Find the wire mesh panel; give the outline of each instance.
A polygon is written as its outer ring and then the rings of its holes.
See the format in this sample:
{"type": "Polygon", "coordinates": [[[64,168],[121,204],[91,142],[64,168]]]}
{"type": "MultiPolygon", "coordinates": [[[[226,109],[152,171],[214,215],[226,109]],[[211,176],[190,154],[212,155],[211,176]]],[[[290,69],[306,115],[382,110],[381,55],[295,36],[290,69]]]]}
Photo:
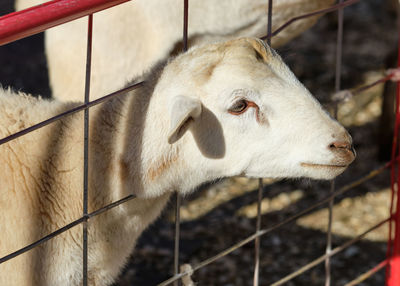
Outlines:
{"type": "MultiPolygon", "coordinates": [[[[83,285],[88,285],[88,246],[91,240],[88,240],[87,225],[88,220],[135,198],[134,194],[92,212],[88,212],[89,151],[89,108],[132,90],[143,86],[142,82],[136,83],[128,87],[93,101],[89,100],[90,88],[92,37],[92,32],[94,23],[92,14],[99,11],[127,1],[102,1],[98,0],[88,1],[81,5],[63,5],[69,0],[60,0],[51,2],[43,6],[11,14],[0,18],[0,44],[4,44],[38,32],[59,24],[88,15],[87,62],[86,76],[85,99],[83,104],[61,114],[53,117],[0,140],[0,144],[4,144],[74,113],[84,111],[85,117],[84,140],[84,171],[83,212],[82,217],[33,243],[0,259],[0,264],[28,251],[79,224],[83,224],[83,285]],[[31,16],[36,14],[41,16],[31,16]]],[[[332,281],[330,258],[361,240],[372,231],[391,221],[392,216],[376,224],[367,230],[339,246],[332,248],[331,226],[332,222],[332,211],[334,199],[377,176],[392,166],[396,157],[391,161],[372,171],[363,177],[335,190],[335,186],[332,181],[330,194],[316,203],[270,227],[263,228],[261,221],[261,207],[263,188],[262,180],[260,179],[258,188],[256,229],[254,233],[217,254],[193,265],[187,270],[180,271],[179,245],[181,196],[177,193],[176,200],[175,242],[174,259],[174,276],[158,285],[178,284],[181,279],[186,277],[242,247],[254,241],[255,245],[253,285],[259,285],[260,263],[261,250],[260,245],[261,238],[283,226],[325,205],[329,205],[329,214],[326,253],[314,260],[301,267],[296,271],[271,284],[274,285],[282,285],[314,267],[325,262],[326,276],[325,285],[331,285],[332,281]]],[[[341,0],[330,8],[295,17],[272,32],[273,0],[268,0],[268,29],[265,38],[270,45],[272,37],[277,35],[292,23],[299,20],[328,12],[339,11],[336,70],[336,92],[340,92],[341,59],[343,28],[343,9],[360,1],[358,0],[341,0]]],[[[183,0],[183,7],[183,52],[188,48],[189,0],[183,0]]],[[[367,278],[386,266],[389,261],[385,260],[374,268],[346,285],[354,285],[367,278]]],[[[370,84],[356,88],[352,92],[352,96],[380,83],[393,79],[395,71],[382,78],[370,84]]]]}

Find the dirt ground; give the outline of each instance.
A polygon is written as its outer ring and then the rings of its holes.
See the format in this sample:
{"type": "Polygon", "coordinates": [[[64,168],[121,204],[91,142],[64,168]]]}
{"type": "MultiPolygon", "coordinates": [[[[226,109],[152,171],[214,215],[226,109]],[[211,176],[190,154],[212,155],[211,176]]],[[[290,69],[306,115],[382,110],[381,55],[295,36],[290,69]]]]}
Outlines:
{"type": "MultiPolygon", "coordinates": [[[[202,187],[194,194],[184,199],[182,211],[180,262],[194,265],[216,254],[253,233],[256,225],[255,212],[255,203],[257,199],[257,181],[243,178],[235,178],[202,187]]],[[[394,13],[384,0],[365,0],[345,10],[342,89],[353,88],[372,81],[382,76],[389,55],[395,51],[397,38],[394,13]]],[[[327,210],[325,206],[261,238],[260,285],[269,285],[314,259],[324,254],[326,241],[327,210]]],[[[333,13],[322,17],[317,25],[278,51],[299,78],[321,102],[327,103],[334,89],[334,79],[337,15],[333,13]]],[[[339,118],[348,128],[353,137],[357,158],[348,170],[336,180],[336,188],[340,188],[383,164],[378,159],[378,140],[383,84],[357,97],[340,107],[339,118]]],[[[349,240],[388,216],[390,174],[386,172],[335,199],[333,229],[333,247],[337,246],[349,240]]],[[[136,285],[155,285],[171,276],[173,263],[174,227],[173,221],[174,203],[171,202],[161,218],[143,234],[132,258],[115,286],[136,285]]],[[[0,48],[0,82],[4,87],[11,86],[16,89],[49,97],[51,92],[48,83],[45,57],[43,53],[43,35],[37,35],[0,48]]],[[[329,195],[329,183],[306,180],[285,180],[274,182],[266,179],[263,191],[263,205],[262,227],[267,228],[312,205],[329,195]]],[[[332,261],[332,285],[343,285],[375,266],[385,258],[386,250],[387,229],[384,226],[334,257],[332,261]]],[[[254,244],[250,243],[212,264],[196,272],[191,278],[200,285],[252,285],[254,252],[254,244]]],[[[319,265],[284,285],[324,285],[324,267],[319,265]]],[[[358,285],[371,286],[384,285],[384,269],[358,285]]],[[[0,14],[12,12],[12,0],[0,2],[0,14]]]]}

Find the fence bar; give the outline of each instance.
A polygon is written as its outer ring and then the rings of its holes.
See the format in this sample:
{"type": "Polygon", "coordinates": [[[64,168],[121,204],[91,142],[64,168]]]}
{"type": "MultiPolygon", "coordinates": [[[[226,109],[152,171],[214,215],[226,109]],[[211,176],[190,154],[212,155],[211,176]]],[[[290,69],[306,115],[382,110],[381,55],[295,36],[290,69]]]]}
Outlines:
{"type": "MultiPolygon", "coordinates": [[[[174,251],[174,275],[178,274],[180,270],[179,267],[180,261],[179,257],[180,249],[180,211],[181,207],[182,199],[181,195],[177,192],[176,193],[175,218],[175,228],[174,251]]],[[[183,38],[182,36],[183,42],[183,52],[186,52],[188,49],[188,33],[189,1],[187,0],[183,0],[183,38]]],[[[180,281],[174,281],[174,286],[180,286],[180,281]]]]}
{"type": "Polygon", "coordinates": [[[377,272],[383,268],[387,266],[388,262],[389,261],[385,260],[383,261],[368,271],[361,275],[355,279],[345,284],[344,286],[355,286],[359,284],[369,278],[377,272]]]}
{"type": "MultiPolygon", "coordinates": [[[[174,250],[174,275],[178,274],[179,272],[179,257],[180,243],[179,245],[180,239],[180,215],[181,199],[181,195],[177,192],[176,191],[176,195],[175,216],[175,229],[174,250]]],[[[175,286],[179,286],[179,281],[175,281],[174,284],[175,286]]]]}
{"type": "Polygon", "coordinates": [[[283,24],[273,32],[261,38],[263,40],[276,36],[278,34],[288,26],[292,24],[292,23],[302,19],[322,14],[333,12],[339,9],[339,8],[343,8],[354,4],[360,1],[361,0],[349,0],[342,3],[334,5],[329,8],[314,11],[314,12],[309,13],[305,14],[295,17],[292,18],[288,21],[283,24]]]}
{"type": "Polygon", "coordinates": [[[97,105],[103,102],[105,102],[115,97],[126,93],[143,86],[144,82],[138,82],[140,83],[135,83],[125,88],[112,93],[105,96],[92,101],[88,103],[85,103],[55,116],[31,126],[8,136],[0,139],[0,145],[4,144],[10,141],[18,138],[26,134],[34,131],[50,124],[61,119],[66,116],[70,115],[92,107],[97,105]]]}
{"type": "MultiPolygon", "coordinates": [[[[84,167],[83,196],[83,218],[88,214],[88,176],[89,148],[89,109],[85,109],[84,112],[84,167]]],[[[92,53],[92,48],[93,16],[91,13],[88,17],[87,51],[86,64],[85,87],[85,94],[84,101],[86,105],[89,101],[90,89],[91,65],[92,53]]],[[[83,230],[83,244],[82,248],[83,260],[83,286],[87,286],[88,282],[88,232],[87,228],[88,224],[86,219],[82,222],[83,230]]]]}
{"type": "MultiPolygon", "coordinates": [[[[392,217],[393,226],[390,223],[387,255],[388,253],[389,264],[386,270],[386,285],[391,286],[398,286],[400,283],[400,198],[399,194],[400,174],[399,159],[395,160],[394,158],[399,155],[400,150],[399,141],[400,111],[400,82],[397,82],[396,96],[395,121],[392,148],[392,153],[391,157],[394,162],[391,167],[391,188],[392,192],[390,210],[392,217]],[[392,227],[394,226],[394,230],[392,235],[392,227]],[[393,234],[394,236],[392,241],[393,234]]],[[[397,67],[400,68],[400,4],[397,2],[397,14],[398,50],[397,67]]]]}
{"type": "Polygon", "coordinates": [[[384,224],[390,221],[390,218],[388,218],[373,226],[361,234],[343,244],[342,245],[335,248],[333,250],[318,258],[294,272],[274,283],[270,285],[273,286],[277,286],[282,285],[296,277],[323,262],[328,257],[332,257],[332,256],[337,254],[345,249],[350,246],[361,240],[362,238],[372,231],[380,227],[384,224]]]}
{"type": "Polygon", "coordinates": [[[53,238],[54,237],[59,235],[77,225],[78,225],[84,221],[101,214],[109,210],[126,202],[131,200],[137,196],[131,194],[121,199],[103,207],[76,220],[53,232],[34,242],[10,254],[0,258],[0,264],[5,262],[30,250],[33,248],[38,246],[53,238]]]}
{"type": "Polygon", "coordinates": [[[370,88],[377,85],[378,84],[383,83],[389,80],[393,77],[393,73],[387,75],[386,76],[371,83],[364,86],[362,86],[358,88],[353,91],[352,92],[353,96],[354,95],[361,93],[370,88]]]}
{"type": "MultiPolygon", "coordinates": [[[[396,166],[399,171],[398,160],[394,160],[399,153],[399,128],[400,120],[399,122],[400,89],[399,82],[397,82],[395,106],[395,123],[393,136],[391,156],[393,163],[391,167],[391,190],[390,213],[391,215],[397,214],[389,225],[389,232],[387,246],[387,259],[389,260],[388,267],[386,267],[386,285],[391,286],[397,285],[399,281],[398,273],[399,267],[397,254],[394,246],[399,243],[399,237],[397,231],[398,227],[397,222],[399,219],[398,215],[399,213],[399,206],[396,206],[396,210],[394,213],[395,199],[396,196],[397,204],[399,201],[399,173],[396,174],[396,166]]],[[[398,44],[397,67],[400,67],[400,4],[397,4],[397,16],[398,44]]]]}
{"type": "MultiPolygon", "coordinates": [[[[260,258],[260,237],[256,237],[255,240],[255,258],[254,269],[253,286],[258,286],[259,284],[259,270],[260,262],[259,264],[260,258]]],[[[261,227],[261,207],[262,199],[263,183],[261,177],[259,180],[258,194],[257,209],[256,234],[260,231],[261,227]]]]}
{"type": "MultiPolygon", "coordinates": [[[[341,87],[341,73],[342,63],[343,23],[343,8],[338,8],[338,27],[337,31],[336,52],[335,80],[335,92],[339,92],[341,87]]],[[[325,270],[325,286],[331,286],[331,264],[330,253],[332,249],[332,227],[333,215],[334,197],[328,202],[328,217],[327,238],[326,249],[325,270]]],[[[333,113],[334,118],[337,119],[338,103],[334,104],[333,113]]],[[[330,189],[331,195],[335,190],[335,180],[331,180],[330,185],[330,189]]],[[[344,0],[339,0],[337,4],[342,4],[344,0]]]]}
{"type": "MultiPolygon", "coordinates": [[[[270,0],[268,2],[268,20],[267,35],[271,35],[272,33],[272,16],[273,2],[274,1],[270,0]]],[[[269,46],[271,46],[271,36],[266,39],[269,46]]]]}
{"type": "MultiPolygon", "coordinates": [[[[335,78],[335,90],[336,92],[340,91],[341,85],[341,79],[342,59],[343,39],[343,15],[344,11],[342,7],[341,6],[338,10],[338,27],[337,32],[336,53],[336,57],[335,78]]],[[[339,4],[342,4],[344,0],[339,0],[339,4]]]]}
{"type": "MultiPolygon", "coordinates": [[[[255,246],[254,260],[255,258],[254,265],[253,286],[258,286],[259,284],[260,250],[260,237],[257,236],[255,239],[255,243],[254,248],[255,246]]],[[[261,177],[258,181],[259,185],[258,190],[257,208],[256,231],[257,234],[260,231],[261,227],[261,206],[262,200],[263,182],[261,177]]],[[[268,17],[267,34],[270,35],[272,30],[272,18],[273,0],[269,0],[268,3],[268,17]]],[[[271,45],[271,37],[267,37],[267,43],[270,47],[271,45]]]]}
{"type": "MultiPolygon", "coordinates": [[[[389,211],[392,216],[394,209],[394,204],[395,196],[398,196],[398,187],[395,183],[396,176],[395,171],[396,162],[395,158],[398,153],[398,140],[399,122],[398,118],[399,112],[399,100],[400,102],[399,84],[397,83],[395,104],[396,108],[395,113],[395,122],[393,134],[392,148],[391,153],[391,157],[393,162],[393,166],[391,166],[391,193],[390,206],[389,211]]],[[[393,240],[393,233],[394,221],[389,222],[389,228],[387,246],[387,251],[386,255],[388,260],[388,265],[385,271],[386,281],[385,285],[391,286],[395,283],[392,281],[392,266],[391,268],[392,260],[391,262],[394,241],[393,240]]],[[[397,4],[397,19],[398,41],[398,51],[397,66],[400,67],[400,4],[397,4]]],[[[398,166],[398,160],[397,163],[398,166]]]]}
{"type": "MultiPolygon", "coordinates": [[[[192,269],[191,273],[187,272],[183,272],[176,275],[164,281],[157,285],[162,286],[168,285],[177,280],[182,278],[183,276],[188,275],[197,270],[206,266],[227,255],[235,250],[252,241],[257,237],[259,237],[271,232],[280,227],[294,221],[299,218],[309,213],[319,207],[329,202],[331,199],[348,191],[377,176],[391,166],[391,161],[382,166],[371,171],[366,175],[359,179],[353,182],[342,187],[326,198],[305,209],[273,226],[266,229],[263,229],[258,232],[239,242],[227,249],[221,252],[216,255],[201,262],[192,269]]],[[[323,255],[324,259],[322,261],[326,258],[323,255]]]]}
{"type": "Polygon", "coordinates": [[[77,0],[55,0],[44,3],[40,5],[16,12],[8,14],[0,18],[0,46],[22,38],[42,32],[47,29],[100,11],[120,4],[130,0],[87,0],[83,1],[77,0]]]}
{"type": "Polygon", "coordinates": [[[189,9],[188,11],[189,4],[188,0],[184,0],[184,10],[183,27],[183,52],[186,52],[188,48],[188,25],[189,9]]]}
{"type": "Polygon", "coordinates": [[[349,94],[344,96],[340,96],[336,98],[335,97],[336,94],[339,94],[346,90],[342,90],[337,93],[332,96],[332,102],[324,105],[332,108],[332,110],[337,110],[337,104],[338,104],[349,99],[348,95],[349,96],[351,97],[362,93],[367,90],[379,84],[384,83],[392,79],[394,75],[394,71],[385,76],[371,83],[355,88],[348,90],[349,94]]]}
{"type": "MultiPolygon", "coordinates": [[[[328,222],[327,231],[326,246],[326,250],[325,252],[327,256],[326,255],[325,264],[325,286],[330,286],[331,284],[331,266],[329,253],[330,254],[332,250],[332,229],[333,213],[334,197],[333,197],[329,200],[328,205],[328,222]]],[[[334,193],[335,189],[335,181],[331,179],[330,184],[330,194],[334,193]]]]}

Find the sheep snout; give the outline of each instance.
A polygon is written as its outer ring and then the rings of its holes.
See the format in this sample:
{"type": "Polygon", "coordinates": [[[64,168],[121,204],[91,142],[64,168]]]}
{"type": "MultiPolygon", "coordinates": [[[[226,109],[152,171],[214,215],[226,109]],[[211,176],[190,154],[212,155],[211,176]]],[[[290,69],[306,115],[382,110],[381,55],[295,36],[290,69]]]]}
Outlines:
{"type": "Polygon", "coordinates": [[[346,132],[345,132],[338,136],[339,137],[333,136],[336,140],[332,142],[328,145],[328,149],[333,153],[335,157],[331,162],[337,165],[342,165],[346,166],[352,163],[356,157],[356,153],[354,148],[353,148],[351,136],[346,132]]]}
{"type": "Polygon", "coordinates": [[[315,152],[316,156],[310,156],[311,160],[307,160],[300,163],[300,165],[307,176],[316,179],[332,179],[344,172],[349,165],[353,162],[356,156],[352,143],[352,138],[347,132],[342,129],[337,133],[331,135],[331,140],[327,142],[326,147],[315,152]],[[315,157],[312,160],[311,157],[315,157]]]}
{"type": "Polygon", "coordinates": [[[334,153],[335,157],[335,159],[333,159],[333,163],[339,165],[343,165],[347,166],[353,162],[356,156],[355,151],[350,141],[336,141],[331,143],[328,147],[330,151],[334,153]]]}

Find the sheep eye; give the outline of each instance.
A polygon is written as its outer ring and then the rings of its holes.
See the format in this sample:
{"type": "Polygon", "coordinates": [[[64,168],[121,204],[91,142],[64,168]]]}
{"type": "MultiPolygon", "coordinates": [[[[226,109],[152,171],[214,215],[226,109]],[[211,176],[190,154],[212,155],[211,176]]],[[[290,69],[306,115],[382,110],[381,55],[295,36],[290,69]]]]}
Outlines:
{"type": "Polygon", "coordinates": [[[248,103],[247,101],[242,99],[242,100],[237,101],[228,111],[230,113],[234,115],[238,115],[244,112],[248,107],[248,103]]]}

